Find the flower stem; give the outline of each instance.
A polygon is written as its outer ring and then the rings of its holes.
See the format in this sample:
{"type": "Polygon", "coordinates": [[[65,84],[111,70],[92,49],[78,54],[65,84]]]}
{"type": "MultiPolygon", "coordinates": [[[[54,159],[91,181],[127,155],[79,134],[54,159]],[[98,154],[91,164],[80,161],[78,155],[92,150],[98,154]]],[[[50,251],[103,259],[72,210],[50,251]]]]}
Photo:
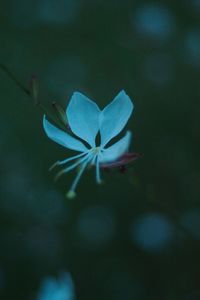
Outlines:
{"type": "Polygon", "coordinates": [[[4,71],[5,74],[14,82],[15,82],[15,83],[26,95],[31,96],[31,94],[29,90],[30,89],[28,89],[25,87],[23,85],[13,74],[6,66],[0,63],[0,70],[1,68],[3,72],[4,71]]]}
{"type": "Polygon", "coordinates": [[[57,117],[54,117],[54,115],[49,113],[48,109],[46,109],[46,108],[39,100],[35,101],[35,100],[33,97],[33,93],[31,93],[31,90],[25,87],[17,78],[9,69],[9,68],[5,66],[6,65],[0,63],[0,68],[15,84],[29,97],[35,102],[35,106],[39,107],[45,115],[46,115],[60,127],[65,130],[67,129],[67,128],[63,126],[63,125],[57,117]]]}

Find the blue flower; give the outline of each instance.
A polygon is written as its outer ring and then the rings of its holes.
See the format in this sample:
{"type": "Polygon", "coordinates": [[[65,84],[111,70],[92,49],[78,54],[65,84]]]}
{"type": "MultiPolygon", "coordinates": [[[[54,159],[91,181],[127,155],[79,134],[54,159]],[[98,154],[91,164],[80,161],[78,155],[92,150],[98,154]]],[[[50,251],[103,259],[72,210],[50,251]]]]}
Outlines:
{"type": "Polygon", "coordinates": [[[61,274],[58,280],[55,279],[51,277],[48,277],[44,279],[41,285],[37,299],[38,300],[73,300],[75,299],[74,290],[74,286],[71,277],[69,273],[65,273],[61,274]]]}
{"type": "Polygon", "coordinates": [[[113,162],[126,152],[130,144],[131,137],[131,133],[129,130],[124,137],[112,145],[107,147],[107,144],[116,136],[120,133],[125,126],[132,112],[134,107],[128,95],[122,90],[114,99],[114,100],[101,111],[96,103],[95,103],[79,92],[75,92],[72,96],[66,111],[66,116],[71,130],[75,137],[60,129],[51,124],[44,115],[43,123],[44,129],[48,137],[60,145],[72,150],[80,152],[79,154],[66,159],[65,160],[56,162],[53,166],[62,165],[74,160],[75,162],[58,173],[56,179],[60,177],[61,175],[70,171],[79,166],[79,170],[67,195],[68,198],[72,198],[76,195],[75,190],[82,174],[88,165],[96,165],[96,179],[97,183],[101,183],[100,172],[100,168],[101,164],[113,162]],[[96,138],[99,131],[100,133],[101,141],[99,145],[96,145],[96,138]],[[81,140],[85,142],[84,144],[81,140]]]}

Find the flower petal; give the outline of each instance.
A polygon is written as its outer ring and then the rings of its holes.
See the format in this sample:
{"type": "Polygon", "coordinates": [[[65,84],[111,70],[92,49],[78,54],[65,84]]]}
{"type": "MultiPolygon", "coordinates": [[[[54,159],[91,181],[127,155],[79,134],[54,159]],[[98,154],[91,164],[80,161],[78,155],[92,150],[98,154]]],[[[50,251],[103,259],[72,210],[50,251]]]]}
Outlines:
{"type": "Polygon", "coordinates": [[[102,163],[101,166],[101,168],[106,169],[110,169],[122,167],[127,165],[131,163],[141,157],[142,156],[138,153],[130,152],[124,152],[123,154],[114,161],[102,163]]]}
{"type": "Polygon", "coordinates": [[[43,126],[47,136],[55,142],[67,148],[78,151],[83,152],[89,151],[88,150],[84,144],[80,141],[74,138],[65,132],[59,129],[53,125],[47,120],[45,116],[44,115],[43,122],[43,126]]]}
{"type": "Polygon", "coordinates": [[[119,134],[126,124],[131,114],[134,107],[129,97],[125,92],[126,91],[121,91],[109,105],[104,108],[100,115],[100,124],[101,142],[102,146],[106,145],[110,140],[118,134],[119,134]]]}
{"type": "Polygon", "coordinates": [[[130,144],[131,136],[132,135],[130,131],[128,131],[124,137],[114,144],[106,149],[106,147],[99,155],[99,161],[101,164],[103,163],[115,161],[118,158],[124,153],[127,151],[130,144]]]}
{"type": "Polygon", "coordinates": [[[93,147],[95,146],[95,140],[97,133],[99,129],[99,118],[100,110],[98,106],[92,101],[88,98],[82,94],[78,92],[75,92],[72,97],[66,111],[68,121],[71,129],[74,134],[86,141],[93,147]]]}

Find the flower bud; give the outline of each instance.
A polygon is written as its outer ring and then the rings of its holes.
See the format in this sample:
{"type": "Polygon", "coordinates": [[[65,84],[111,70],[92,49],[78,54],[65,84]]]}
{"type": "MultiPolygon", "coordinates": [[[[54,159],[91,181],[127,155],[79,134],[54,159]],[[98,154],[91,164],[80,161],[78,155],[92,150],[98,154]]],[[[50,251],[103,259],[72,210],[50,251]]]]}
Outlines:
{"type": "Polygon", "coordinates": [[[39,90],[39,86],[38,81],[35,75],[32,75],[30,82],[30,94],[34,101],[34,103],[36,106],[39,102],[38,100],[39,90]]]}
{"type": "Polygon", "coordinates": [[[119,168],[119,171],[122,173],[124,173],[126,169],[126,165],[127,165],[137,159],[141,157],[142,156],[138,153],[131,152],[127,152],[125,153],[117,159],[116,160],[111,162],[105,163],[100,164],[100,168],[106,170],[114,169],[115,168],[119,168]]]}
{"type": "Polygon", "coordinates": [[[66,127],[67,126],[68,128],[68,122],[66,114],[63,108],[58,104],[56,102],[52,102],[52,106],[54,110],[57,117],[62,124],[66,127]]]}

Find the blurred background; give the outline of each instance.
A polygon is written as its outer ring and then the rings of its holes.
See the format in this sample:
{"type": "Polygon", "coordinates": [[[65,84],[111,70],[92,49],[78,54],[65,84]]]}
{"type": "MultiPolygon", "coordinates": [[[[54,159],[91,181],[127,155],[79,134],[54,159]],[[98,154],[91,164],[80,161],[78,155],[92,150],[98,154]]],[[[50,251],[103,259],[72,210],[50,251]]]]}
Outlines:
{"type": "MultiPolygon", "coordinates": [[[[28,86],[31,75],[36,73],[40,87],[40,96],[45,105],[50,105],[53,100],[65,107],[74,91],[80,91],[98,103],[101,109],[108,104],[121,89],[125,89],[134,102],[135,110],[127,126],[133,133],[132,151],[141,153],[143,157],[132,163],[124,175],[115,170],[109,173],[101,172],[106,184],[99,186],[95,184],[94,169],[85,173],[78,187],[78,197],[73,200],[66,199],[65,194],[74,177],[74,172],[62,177],[58,183],[53,182],[54,173],[48,173],[48,167],[56,161],[67,157],[73,153],[48,140],[42,128],[42,113],[24,93],[0,69],[0,281],[0,299],[17,299],[28,300],[37,299],[41,284],[45,278],[57,278],[61,272],[70,272],[75,291],[76,299],[143,300],[200,300],[200,182],[199,135],[200,93],[199,82],[200,60],[200,0],[169,1],[90,0],[7,0],[0,3],[0,62],[7,66],[23,84],[28,86]]],[[[53,300],[67,300],[72,298],[54,296],[53,300]]]]}

